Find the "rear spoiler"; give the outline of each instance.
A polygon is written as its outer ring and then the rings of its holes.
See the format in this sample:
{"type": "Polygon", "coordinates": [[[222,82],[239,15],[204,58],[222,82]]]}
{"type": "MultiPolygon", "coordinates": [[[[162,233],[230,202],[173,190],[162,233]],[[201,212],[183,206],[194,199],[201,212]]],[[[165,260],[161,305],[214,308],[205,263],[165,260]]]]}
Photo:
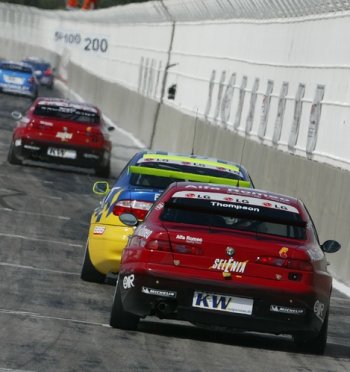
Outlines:
{"type": "Polygon", "coordinates": [[[177,171],[160,169],[148,167],[138,166],[129,166],[130,173],[148,175],[161,177],[172,178],[185,181],[189,181],[205,183],[209,183],[226,185],[249,188],[252,187],[251,183],[248,181],[232,179],[228,178],[211,176],[203,175],[198,175],[193,173],[189,173],[177,171]]]}

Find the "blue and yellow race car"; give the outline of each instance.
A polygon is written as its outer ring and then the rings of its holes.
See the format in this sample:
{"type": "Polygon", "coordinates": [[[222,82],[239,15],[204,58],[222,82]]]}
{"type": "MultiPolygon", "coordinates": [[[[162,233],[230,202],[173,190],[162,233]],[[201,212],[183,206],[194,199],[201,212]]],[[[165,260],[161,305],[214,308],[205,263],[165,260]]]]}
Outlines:
{"type": "Polygon", "coordinates": [[[131,213],[140,221],[142,221],[155,201],[160,195],[171,183],[179,181],[190,181],[229,185],[241,187],[254,187],[252,180],[246,169],[241,165],[230,162],[202,156],[177,154],[164,152],[143,151],[136,154],[125,167],[112,187],[105,181],[99,181],[94,184],[93,191],[98,194],[105,196],[92,215],[82,268],[81,279],[92,282],[103,283],[109,274],[114,275],[118,273],[122,252],[135,228],[125,225],[119,218],[120,214],[131,213]]]}

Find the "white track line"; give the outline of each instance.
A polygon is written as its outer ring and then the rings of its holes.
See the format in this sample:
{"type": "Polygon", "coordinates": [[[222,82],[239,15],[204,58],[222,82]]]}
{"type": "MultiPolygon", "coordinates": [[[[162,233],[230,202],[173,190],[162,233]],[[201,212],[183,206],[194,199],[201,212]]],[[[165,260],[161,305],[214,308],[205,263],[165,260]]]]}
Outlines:
{"type": "Polygon", "coordinates": [[[333,288],[346,295],[346,296],[350,297],[350,287],[343,283],[335,279],[333,279],[333,288]]]}
{"type": "Polygon", "coordinates": [[[48,272],[58,274],[71,275],[75,276],[79,276],[80,275],[79,273],[62,271],[35,267],[31,266],[15,264],[0,262],[0,266],[11,267],[23,269],[38,271],[43,272],[48,272]]]}
{"type": "Polygon", "coordinates": [[[36,318],[49,319],[77,323],[82,324],[99,326],[106,327],[110,327],[108,324],[102,323],[93,322],[85,321],[69,318],[65,318],[50,316],[41,315],[36,313],[21,311],[10,310],[4,309],[0,309],[0,313],[15,315],[22,315],[36,318]]]}
{"type": "Polygon", "coordinates": [[[46,217],[55,218],[63,220],[71,220],[71,218],[70,217],[55,215],[41,213],[26,211],[10,209],[11,208],[6,208],[0,207],[0,210],[10,212],[21,214],[26,214],[36,216],[41,216],[46,217]]]}
{"type": "Polygon", "coordinates": [[[78,244],[70,243],[62,241],[58,241],[46,239],[39,238],[26,236],[21,235],[11,234],[0,233],[0,236],[14,238],[27,240],[38,241],[46,242],[52,244],[56,244],[65,245],[73,247],[78,247],[80,248],[84,246],[80,244],[78,244]]]}

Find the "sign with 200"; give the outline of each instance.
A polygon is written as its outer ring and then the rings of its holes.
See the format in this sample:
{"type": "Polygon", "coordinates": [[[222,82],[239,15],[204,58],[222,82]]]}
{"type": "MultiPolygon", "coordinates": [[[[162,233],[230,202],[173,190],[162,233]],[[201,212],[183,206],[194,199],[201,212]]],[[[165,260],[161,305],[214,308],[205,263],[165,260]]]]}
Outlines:
{"type": "Polygon", "coordinates": [[[89,36],[83,37],[80,33],[56,31],[54,35],[55,42],[62,42],[71,45],[82,46],[84,51],[89,51],[106,53],[108,49],[108,41],[106,38],[89,36]]]}

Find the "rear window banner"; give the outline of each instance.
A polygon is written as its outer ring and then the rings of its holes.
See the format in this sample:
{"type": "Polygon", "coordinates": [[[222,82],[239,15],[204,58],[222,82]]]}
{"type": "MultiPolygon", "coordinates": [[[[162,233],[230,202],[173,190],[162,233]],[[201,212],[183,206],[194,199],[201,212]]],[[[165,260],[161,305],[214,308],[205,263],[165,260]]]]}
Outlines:
{"type": "Polygon", "coordinates": [[[277,114],[275,122],[274,131],[272,141],[273,145],[277,145],[280,139],[281,135],[284,117],[285,111],[286,101],[286,97],[288,93],[289,83],[287,82],[283,82],[280,93],[278,103],[277,114]]]}
{"type": "Polygon", "coordinates": [[[315,96],[311,107],[309,123],[308,134],[307,141],[306,152],[308,156],[312,155],[312,154],[315,149],[317,141],[318,130],[320,121],[322,106],[322,102],[324,95],[325,89],[325,85],[318,85],[316,88],[315,96]]]}
{"type": "Polygon", "coordinates": [[[267,85],[266,91],[263,98],[261,110],[261,115],[260,122],[258,130],[258,137],[262,140],[265,136],[268,119],[270,106],[271,99],[271,95],[273,90],[274,83],[272,80],[268,80],[267,85]]]}
{"type": "Polygon", "coordinates": [[[7,63],[2,63],[0,67],[1,69],[9,71],[32,74],[33,72],[32,68],[28,66],[19,65],[7,63]]]}
{"type": "Polygon", "coordinates": [[[235,208],[233,203],[237,203],[254,208],[262,207],[286,211],[293,213],[299,214],[298,209],[288,204],[278,202],[269,200],[245,196],[235,195],[231,195],[220,193],[203,192],[197,191],[198,192],[188,191],[178,191],[173,194],[172,198],[177,198],[196,199],[210,201],[210,205],[214,207],[231,208],[235,208]]]}
{"type": "Polygon", "coordinates": [[[239,90],[239,99],[237,107],[236,116],[235,114],[234,129],[236,129],[237,130],[240,125],[243,107],[245,96],[246,89],[247,83],[247,76],[243,76],[242,79],[242,81],[239,90]]]}
{"type": "Polygon", "coordinates": [[[76,108],[72,106],[66,107],[62,106],[48,105],[39,105],[34,109],[34,114],[40,116],[48,116],[54,118],[68,120],[76,121],[77,122],[91,124],[95,123],[99,123],[99,115],[95,112],[88,110],[84,110],[76,108]]]}
{"type": "Polygon", "coordinates": [[[251,131],[253,126],[254,120],[256,103],[257,99],[257,93],[259,86],[259,78],[255,78],[251,93],[249,109],[246,121],[246,127],[245,131],[248,135],[251,131]]]}
{"type": "Polygon", "coordinates": [[[297,92],[295,99],[294,112],[292,125],[289,137],[288,146],[289,151],[293,152],[295,148],[297,142],[299,131],[302,112],[302,100],[304,96],[305,92],[305,84],[300,83],[297,92]]]}

